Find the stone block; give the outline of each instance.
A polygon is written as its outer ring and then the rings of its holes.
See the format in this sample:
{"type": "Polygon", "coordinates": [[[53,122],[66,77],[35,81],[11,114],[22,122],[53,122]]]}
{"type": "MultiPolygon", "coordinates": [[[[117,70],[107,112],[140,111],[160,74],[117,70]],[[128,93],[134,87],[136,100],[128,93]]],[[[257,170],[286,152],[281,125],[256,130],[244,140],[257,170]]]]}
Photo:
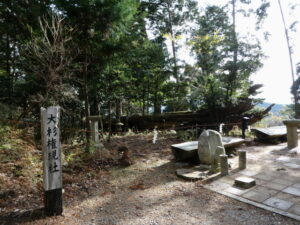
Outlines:
{"type": "MultiPolygon", "coordinates": [[[[198,150],[198,141],[187,141],[189,142],[185,142],[177,144],[171,145],[171,149],[176,161],[187,161],[192,162],[199,163],[198,150]]],[[[243,143],[245,141],[244,140],[240,138],[228,137],[222,137],[222,142],[225,148],[229,148],[237,146],[243,143]]]]}
{"type": "Polygon", "coordinates": [[[186,161],[199,162],[198,151],[197,153],[198,147],[198,141],[189,141],[191,142],[186,142],[178,144],[171,145],[171,149],[176,161],[186,161]]]}
{"type": "Polygon", "coordinates": [[[252,187],[256,185],[256,183],[254,179],[253,178],[243,177],[239,177],[235,179],[235,186],[238,186],[236,187],[247,189],[252,187]]]}
{"type": "Polygon", "coordinates": [[[258,140],[261,141],[267,141],[276,140],[276,139],[285,137],[287,133],[286,127],[284,126],[273,126],[275,127],[263,128],[253,128],[251,129],[255,134],[258,140]]]}

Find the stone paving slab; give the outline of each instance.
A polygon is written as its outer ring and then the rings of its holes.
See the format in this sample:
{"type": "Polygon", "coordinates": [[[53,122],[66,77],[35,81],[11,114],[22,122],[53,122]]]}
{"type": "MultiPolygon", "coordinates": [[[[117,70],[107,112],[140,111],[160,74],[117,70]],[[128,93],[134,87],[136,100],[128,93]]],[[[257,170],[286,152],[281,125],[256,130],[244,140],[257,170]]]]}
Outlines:
{"type": "Polygon", "coordinates": [[[280,209],[285,210],[289,209],[293,204],[293,202],[291,202],[277,198],[273,197],[270,198],[263,202],[263,203],[272,207],[280,209]]]}
{"type": "Polygon", "coordinates": [[[298,188],[292,187],[288,187],[282,190],[282,191],[286,193],[293,194],[291,195],[299,196],[300,198],[300,190],[298,188]]]}
{"type": "Polygon", "coordinates": [[[256,178],[258,178],[262,180],[270,181],[274,179],[275,177],[269,174],[263,173],[259,173],[254,176],[253,175],[254,180],[256,178]]]}
{"type": "MultiPolygon", "coordinates": [[[[261,146],[260,147],[254,146],[245,147],[243,150],[247,150],[247,168],[243,170],[238,170],[236,169],[230,172],[228,176],[221,177],[211,183],[203,186],[206,188],[216,192],[254,206],[295,219],[300,221],[300,155],[290,155],[284,143],[279,145],[261,146]],[[234,184],[234,180],[239,176],[243,176],[255,179],[257,185],[248,189],[237,188],[234,184]]],[[[238,159],[235,165],[233,161],[234,169],[238,166],[238,159]]]]}
{"type": "Polygon", "coordinates": [[[253,187],[253,191],[254,191],[264,194],[268,195],[270,197],[278,193],[278,191],[273,189],[268,188],[263,186],[255,186],[257,187],[253,187]]]}
{"type": "Polygon", "coordinates": [[[286,188],[290,185],[288,184],[280,184],[273,182],[267,182],[263,184],[262,185],[262,186],[272,189],[276,190],[280,190],[279,191],[284,189],[285,188],[286,188]]]}
{"type": "Polygon", "coordinates": [[[239,172],[241,174],[247,176],[254,176],[258,174],[259,172],[252,170],[243,170],[239,172]]]}
{"type": "Polygon", "coordinates": [[[299,203],[300,205],[300,197],[297,197],[297,196],[282,192],[278,192],[275,196],[274,194],[274,197],[280,199],[295,203],[299,203]]]}
{"type": "Polygon", "coordinates": [[[244,189],[233,186],[231,186],[223,190],[226,192],[240,196],[241,195],[249,191],[249,189],[244,189]]]}
{"type": "Polygon", "coordinates": [[[278,179],[274,179],[273,182],[276,183],[281,184],[288,185],[288,186],[293,184],[293,181],[290,181],[283,178],[276,178],[278,179]]]}
{"type": "MultiPolygon", "coordinates": [[[[276,208],[271,207],[265,204],[264,204],[239,196],[220,190],[212,190],[218,193],[231,198],[257,207],[260,208],[285,216],[292,218],[296,220],[300,221],[300,209],[299,211],[299,215],[297,212],[296,214],[298,208],[297,207],[294,211],[293,209],[294,206],[298,206],[300,207],[300,205],[294,205],[288,210],[290,211],[283,210],[276,208]]],[[[211,190],[210,188],[209,188],[205,185],[204,187],[211,190]]]]}
{"type": "Polygon", "coordinates": [[[263,202],[269,198],[269,195],[267,194],[254,191],[249,191],[247,192],[241,196],[250,200],[252,200],[258,202],[263,202]]]}
{"type": "Polygon", "coordinates": [[[290,168],[295,169],[299,169],[300,167],[300,165],[293,163],[284,163],[286,164],[282,164],[290,168]]]}
{"type": "Polygon", "coordinates": [[[300,215],[300,204],[296,204],[292,206],[288,211],[289,212],[295,214],[300,215]]]}

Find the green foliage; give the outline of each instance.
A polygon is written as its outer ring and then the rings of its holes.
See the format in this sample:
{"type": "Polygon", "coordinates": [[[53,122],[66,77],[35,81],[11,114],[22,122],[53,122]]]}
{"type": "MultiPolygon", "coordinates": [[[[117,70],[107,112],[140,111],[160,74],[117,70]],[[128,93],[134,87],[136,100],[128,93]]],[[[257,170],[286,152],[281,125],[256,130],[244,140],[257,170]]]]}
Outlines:
{"type": "Polygon", "coordinates": [[[294,105],[287,105],[283,107],[284,108],[279,111],[279,115],[284,119],[293,119],[295,115],[294,116],[295,112],[294,109],[294,105]]]}
{"type": "Polygon", "coordinates": [[[191,101],[194,108],[198,108],[205,107],[211,110],[218,108],[229,108],[239,104],[250,96],[257,92],[250,93],[252,84],[249,79],[250,75],[257,71],[261,66],[261,60],[263,56],[259,43],[252,43],[245,38],[234,39],[237,35],[233,29],[230,21],[228,9],[226,7],[222,8],[215,6],[208,6],[199,18],[197,23],[198,27],[194,31],[190,44],[197,59],[196,67],[193,69],[193,73],[189,72],[193,87],[191,95],[191,101]]]}
{"type": "MultiPolygon", "coordinates": [[[[0,100],[4,120],[11,118],[27,118],[38,120],[40,107],[58,104],[62,107],[62,126],[68,128],[62,131],[63,141],[69,141],[76,136],[82,138],[83,132],[79,134],[78,129],[84,128],[89,131],[89,123],[84,124],[82,118],[91,114],[103,116],[103,129],[109,130],[114,122],[120,120],[122,116],[130,116],[134,114],[160,114],[162,109],[167,111],[208,109],[215,112],[219,107],[230,112],[232,107],[240,105],[247,109],[256,103],[251,97],[257,93],[258,86],[253,85],[249,80],[250,75],[260,67],[262,55],[259,43],[240,36],[235,30],[232,15],[241,11],[231,11],[234,1],[230,1],[227,7],[209,6],[200,13],[196,0],[89,0],[81,1],[77,0],[65,1],[58,0],[28,1],[11,0],[0,4],[1,26],[0,53],[0,100]],[[190,38],[188,42],[197,61],[195,66],[188,65],[178,55],[183,36],[190,38]],[[58,25],[56,28],[53,18],[58,18],[58,25]]],[[[268,1],[262,1],[260,8],[252,11],[263,19],[267,13],[268,1]]],[[[241,3],[251,6],[251,1],[241,1],[241,3]]],[[[246,17],[250,11],[244,11],[246,17]]]]}

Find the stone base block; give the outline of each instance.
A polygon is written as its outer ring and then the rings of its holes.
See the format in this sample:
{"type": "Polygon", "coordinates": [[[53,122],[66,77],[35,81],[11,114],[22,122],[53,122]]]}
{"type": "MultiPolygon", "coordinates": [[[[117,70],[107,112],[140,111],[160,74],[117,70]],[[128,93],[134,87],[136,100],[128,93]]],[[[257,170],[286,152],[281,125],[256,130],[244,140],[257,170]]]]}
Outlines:
{"type": "Polygon", "coordinates": [[[178,144],[171,145],[172,152],[174,156],[176,161],[185,161],[199,163],[198,150],[198,142],[196,141],[192,141],[190,142],[186,142],[178,144]]]}
{"type": "Polygon", "coordinates": [[[235,186],[239,187],[240,188],[247,189],[252,187],[256,185],[256,183],[254,179],[253,178],[243,177],[237,177],[235,180],[235,186]]]}

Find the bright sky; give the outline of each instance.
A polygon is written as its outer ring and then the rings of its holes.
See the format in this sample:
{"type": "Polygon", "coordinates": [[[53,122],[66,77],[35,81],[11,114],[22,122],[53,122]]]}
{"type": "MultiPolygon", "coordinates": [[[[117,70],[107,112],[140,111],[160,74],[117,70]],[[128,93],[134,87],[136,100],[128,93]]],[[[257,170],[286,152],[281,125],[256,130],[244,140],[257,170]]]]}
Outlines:
{"type": "MultiPolygon", "coordinates": [[[[237,18],[237,30],[242,33],[248,32],[258,37],[261,42],[263,51],[268,58],[263,61],[264,65],[256,74],[252,75],[250,79],[257,83],[263,84],[265,86],[261,89],[262,93],[257,97],[264,98],[266,102],[282,104],[292,104],[292,96],[290,93],[290,88],[292,84],[292,78],[287,45],[285,37],[283,24],[281,18],[278,2],[277,0],[270,0],[271,5],[268,11],[268,16],[265,20],[263,30],[268,31],[271,35],[267,43],[264,39],[262,33],[254,30],[252,25],[254,21],[253,19],[245,18],[241,15],[237,18]]],[[[300,3],[300,0],[281,0],[282,5],[286,19],[286,22],[288,27],[296,20],[300,21],[300,5],[294,11],[290,10],[289,4],[300,3]]],[[[300,28],[300,23],[297,27],[298,31],[290,34],[291,38],[291,43],[293,47],[293,57],[294,65],[298,62],[300,62],[300,38],[299,34],[300,28]]],[[[209,4],[223,5],[229,1],[220,0],[198,0],[200,5],[209,4]]],[[[253,0],[256,4],[261,1],[253,0]]],[[[184,50],[183,55],[189,54],[184,50]]],[[[240,3],[236,6],[239,7],[240,3]]]]}
{"type": "MultiPolygon", "coordinates": [[[[292,77],[287,45],[283,25],[280,14],[279,6],[277,1],[273,0],[270,8],[268,17],[265,22],[265,29],[268,29],[271,35],[269,42],[263,42],[263,50],[268,57],[268,58],[263,61],[264,65],[262,69],[252,76],[252,80],[256,83],[262,83],[264,86],[260,95],[267,102],[273,103],[290,104],[292,103],[292,96],[290,93],[290,88],[292,84],[292,77]]],[[[293,3],[297,2],[300,3],[300,1],[282,0],[282,6],[285,14],[287,26],[289,26],[296,20],[300,21],[300,7],[297,7],[292,14],[288,7],[289,3],[293,3]]],[[[293,50],[293,65],[300,61],[300,44],[299,31],[294,33],[290,33],[293,50]]],[[[299,26],[296,27],[299,30],[299,26]]]]}

